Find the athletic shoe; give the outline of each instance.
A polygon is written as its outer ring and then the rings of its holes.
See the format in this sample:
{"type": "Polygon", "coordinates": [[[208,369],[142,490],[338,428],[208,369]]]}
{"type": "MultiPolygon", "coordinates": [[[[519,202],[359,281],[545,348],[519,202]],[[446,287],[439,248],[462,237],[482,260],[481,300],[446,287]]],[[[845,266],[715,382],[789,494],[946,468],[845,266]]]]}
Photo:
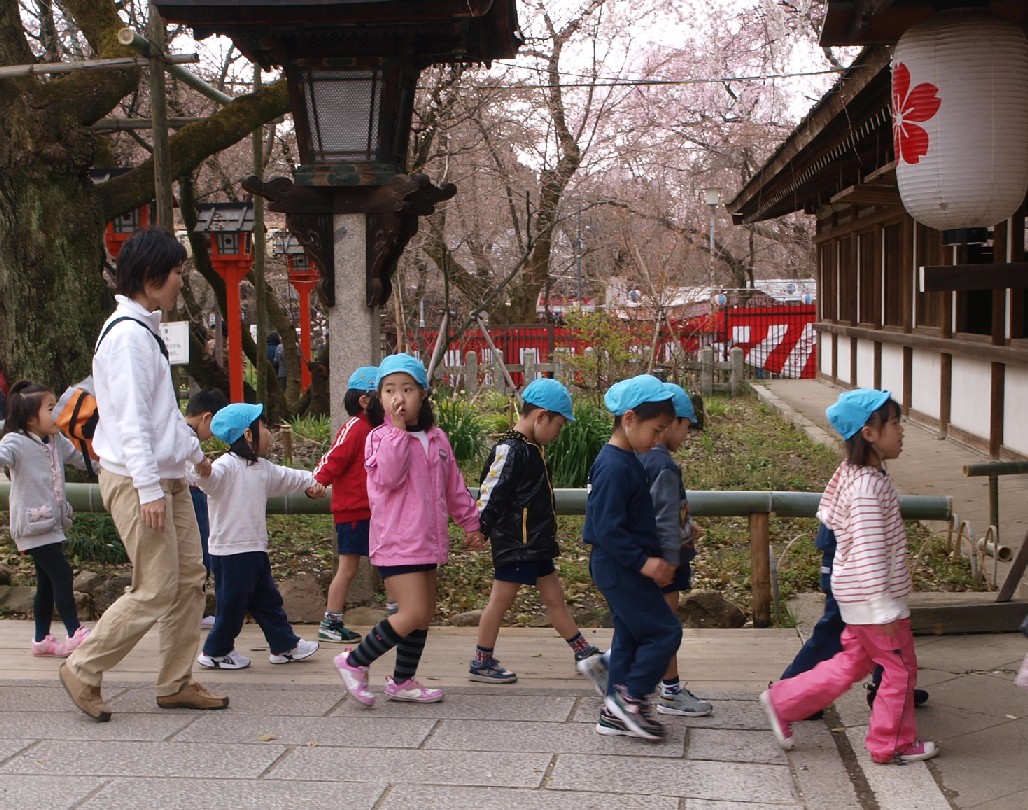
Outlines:
{"type": "Polygon", "coordinates": [[[434,703],[442,701],[444,697],[443,690],[426,687],[412,678],[400,683],[396,683],[392,676],[387,676],[384,691],[388,699],[401,702],[434,703]]]}
{"type": "Polygon", "coordinates": [[[346,688],[347,694],[363,706],[369,708],[374,705],[375,697],[368,687],[368,667],[351,666],[347,660],[352,648],[346,648],[343,653],[335,656],[334,663],[341,678],[346,688]]]}
{"type": "Polygon", "coordinates": [[[156,700],[157,704],[160,708],[183,708],[201,710],[212,710],[225,709],[229,704],[229,698],[209,692],[204,686],[196,682],[188,682],[176,694],[164,696],[158,696],[156,700]]]}
{"type": "MultiPolygon", "coordinates": [[[[915,688],[913,691],[915,708],[922,706],[929,700],[929,693],[925,690],[915,688]]],[[[872,682],[864,685],[867,692],[866,698],[869,708],[873,707],[879,685],[872,682]]]]}
{"type": "Polygon", "coordinates": [[[72,674],[66,662],[59,667],[59,679],[75,705],[83,712],[99,722],[108,722],[111,717],[111,710],[103,701],[100,686],[91,686],[81,681],[72,674]]]}
{"type": "Polygon", "coordinates": [[[922,761],[930,759],[936,756],[939,752],[938,746],[933,742],[924,742],[917,738],[914,742],[902,751],[896,752],[893,757],[886,759],[878,759],[871,757],[876,764],[902,764],[910,762],[922,761]]]}
{"type": "Polygon", "coordinates": [[[517,674],[503,667],[497,659],[491,657],[483,661],[474,660],[470,662],[468,679],[473,682],[492,683],[514,683],[517,679],[517,674]]]}
{"type": "Polygon", "coordinates": [[[606,696],[608,684],[608,665],[603,655],[598,653],[584,659],[576,661],[576,668],[578,672],[588,678],[599,695],[606,696]]]}
{"type": "Polygon", "coordinates": [[[662,739],[665,735],[665,728],[652,717],[650,708],[646,701],[637,699],[629,696],[624,686],[617,686],[612,694],[605,696],[604,703],[607,710],[624,723],[626,728],[631,735],[645,739],[656,740],[662,739]]]}
{"type": "Polygon", "coordinates": [[[795,742],[792,735],[791,723],[785,721],[780,718],[773,704],[769,690],[766,690],[760,694],[759,700],[765,711],[772,731],[779,745],[784,751],[793,750],[795,742]]]}
{"type": "Polygon", "coordinates": [[[317,652],[319,648],[319,643],[315,641],[310,641],[299,639],[297,645],[289,651],[277,654],[273,653],[269,654],[269,661],[273,664],[284,664],[309,658],[317,652]]]}
{"type": "Polygon", "coordinates": [[[320,624],[318,634],[318,640],[333,643],[355,643],[361,641],[361,635],[358,633],[345,627],[344,623],[331,623],[323,620],[320,624]]]}
{"type": "Polygon", "coordinates": [[[602,654],[600,650],[594,646],[591,645],[580,652],[574,653],[574,658],[576,663],[586,660],[594,656],[602,654]]]}
{"type": "Polygon", "coordinates": [[[49,634],[41,641],[32,641],[31,646],[31,651],[33,656],[43,656],[66,657],[71,651],[65,651],[65,645],[60,642],[49,634]]]}
{"type": "Polygon", "coordinates": [[[599,719],[595,728],[596,732],[605,736],[632,736],[625,723],[604,707],[601,711],[599,719]]]}
{"type": "Polygon", "coordinates": [[[229,669],[234,670],[246,668],[252,664],[250,659],[232,650],[228,654],[221,656],[211,656],[201,653],[197,659],[197,663],[204,668],[213,669],[229,669]]]}
{"type": "Polygon", "coordinates": [[[209,615],[203,617],[201,621],[201,629],[210,629],[214,627],[215,623],[215,617],[209,615]]]}
{"type": "Polygon", "coordinates": [[[656,711],[661,714],[692,717],[698,717],[710,715],[713,707],[711,703],[699,699],[686,688],[682,687],[676,691],[666,691],[662,689],[657,699],[656,706],[656,711]]]}
{"type": "Polygon", "coordinates": [[[64,644],[64,654],[69,655],[77,649],[89,635],[91,631],[87,627],[80,625],[72,635],[68,637],[64,644]]]}

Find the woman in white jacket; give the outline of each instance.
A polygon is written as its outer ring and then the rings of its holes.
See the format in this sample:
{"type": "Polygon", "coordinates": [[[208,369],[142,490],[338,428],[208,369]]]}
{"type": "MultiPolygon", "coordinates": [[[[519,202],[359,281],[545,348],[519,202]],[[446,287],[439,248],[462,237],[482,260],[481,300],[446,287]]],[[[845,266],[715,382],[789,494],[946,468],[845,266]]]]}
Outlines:
{"type": "Polygon", "coordinates": [[[99,483],[104,505],[111,514],[133,566],[132,585],[103,615],[89,637],[60,668],[60,679],[77,707],[101,723],[112,715],[101,695],[102,674],[120,662],[160,618],[159,668],[156,692],[159,708],[221,709],[227,707],[229,698],[212,694],[190,678],[199,639],[204,602],[202,588],[204,577],[199,532],[185,476],[187,462],[209,470],[196,435],[187,426],[179,408],[166,348],[158,333],[162,311],[174,310],[182,284],[182,266],[187,254],[176,238],[163,227],[140,231],[125,243],[117,260],[117,308],[103,325],[92,366],[99,420],[92,446],[100,459],[99,483]]]}

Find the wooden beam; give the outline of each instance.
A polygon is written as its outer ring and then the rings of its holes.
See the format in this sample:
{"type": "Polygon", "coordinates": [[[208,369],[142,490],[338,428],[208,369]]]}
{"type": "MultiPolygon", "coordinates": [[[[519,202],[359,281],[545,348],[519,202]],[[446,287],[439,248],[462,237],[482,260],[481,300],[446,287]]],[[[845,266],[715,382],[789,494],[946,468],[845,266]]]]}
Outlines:
{"type": "Polygon", "coordinates": [[[999,264],[966,264],[947,266],[920,266],[919,271],[919,288],[921,292],[981,290],[1028,289],[1028,262],[1011,262],[999,264]]]}
{"type": "Polygon", "coordinates": [[[901,206],[902,202],[898,191],[895,187],[859,184],[847,187],[830,198],[831,203],[840,204],[895,206],[901,206]]]}

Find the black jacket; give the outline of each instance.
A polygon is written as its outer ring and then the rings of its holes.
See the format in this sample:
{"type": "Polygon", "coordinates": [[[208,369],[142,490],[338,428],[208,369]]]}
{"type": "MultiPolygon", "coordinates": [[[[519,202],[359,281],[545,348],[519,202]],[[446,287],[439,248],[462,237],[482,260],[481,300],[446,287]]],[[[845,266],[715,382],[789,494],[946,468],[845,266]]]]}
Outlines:
{"type": "Polygon", "coordinates": [[[498,566],[518,562],[551,560],[560,554],[556,538],[556,523],[555,506],[549,468],[541,448],[518,431],[512,430],[505,434],[491,452],[482,473],[478,503],[482,532],[490,538],[494,565],[498,566]]]}

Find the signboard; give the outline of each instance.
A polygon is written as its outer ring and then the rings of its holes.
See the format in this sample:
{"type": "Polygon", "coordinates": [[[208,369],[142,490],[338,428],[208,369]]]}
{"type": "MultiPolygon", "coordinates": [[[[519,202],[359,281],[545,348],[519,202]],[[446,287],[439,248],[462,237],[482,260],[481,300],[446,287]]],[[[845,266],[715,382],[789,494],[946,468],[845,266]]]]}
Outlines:
{"type": "Polygon", "coordinates": [[[172,365],[183,365],[189,363],[189,321],[179,321],[177,322],[162,322],[159,326],[160,335],[167,347],[169,355],[169,360],[172,365]]]}

